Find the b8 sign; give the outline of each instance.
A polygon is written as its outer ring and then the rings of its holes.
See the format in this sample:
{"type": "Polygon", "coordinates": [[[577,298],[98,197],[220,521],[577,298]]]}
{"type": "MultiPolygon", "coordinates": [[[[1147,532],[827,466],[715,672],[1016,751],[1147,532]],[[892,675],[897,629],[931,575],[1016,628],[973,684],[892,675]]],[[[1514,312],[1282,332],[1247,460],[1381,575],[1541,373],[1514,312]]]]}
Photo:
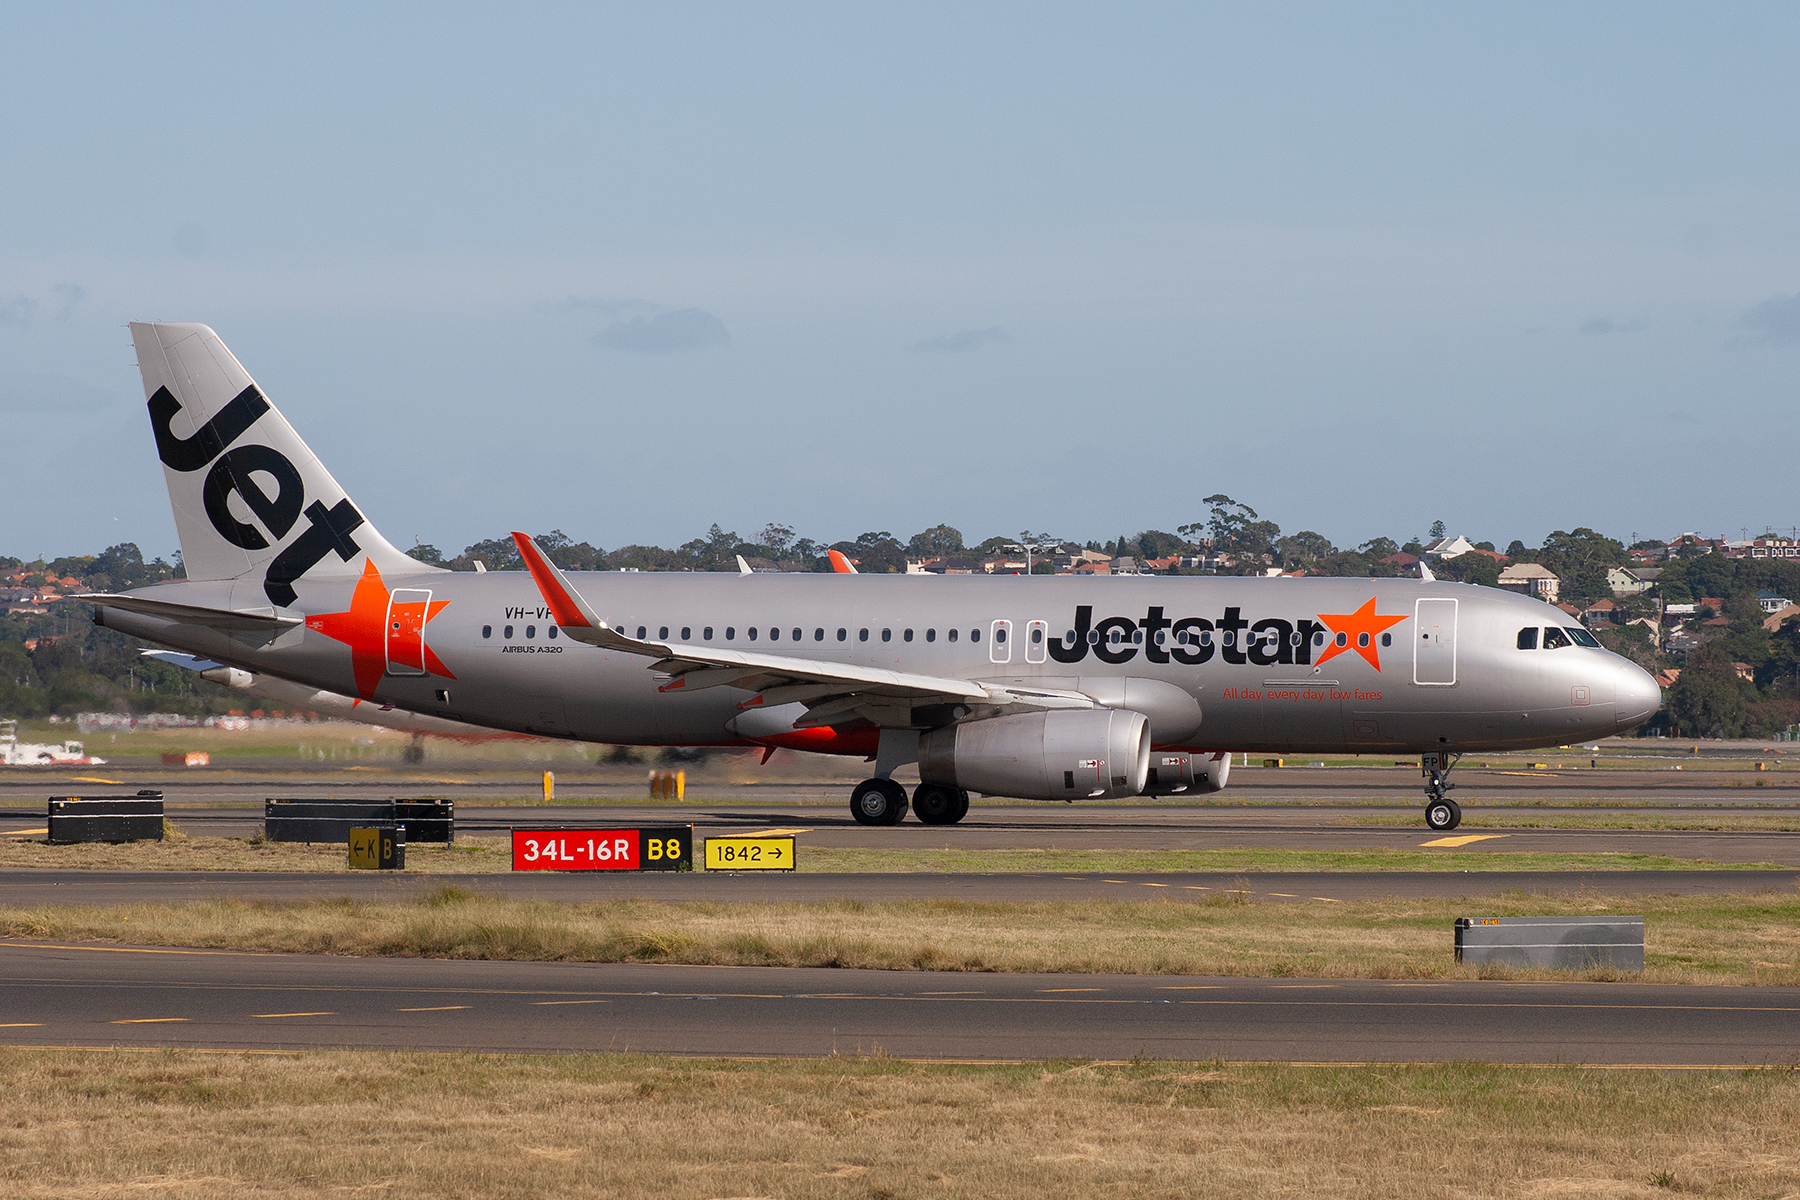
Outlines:
{"type": "Polygon", "coordinates": [[[692,870],[692,827],[662,827],[649,829],[512,830],[513,869],[572,871],[599,870],[692,870]]]}

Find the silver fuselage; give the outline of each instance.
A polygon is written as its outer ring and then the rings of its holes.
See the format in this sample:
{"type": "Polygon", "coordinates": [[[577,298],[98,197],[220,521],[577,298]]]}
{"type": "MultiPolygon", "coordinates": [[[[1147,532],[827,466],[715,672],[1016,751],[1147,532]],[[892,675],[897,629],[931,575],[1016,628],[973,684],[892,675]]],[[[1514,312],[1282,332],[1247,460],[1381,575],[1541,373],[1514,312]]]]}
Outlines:
{"type": "MultiPolygon", "coordinates": [[[[1255,752],[1398,753],[1526,748],[1601,737],[1639,726],[1657,710],[1661,696],[1651,676],[1618,654],[1578,645],[1521,651],[1519,629],[1578,624],[1558,609],[1522,595],[1470,585],[1408,579],[715,574],[604,572],[569,576],[600,618],[632,636],[988,682],[1017,682],[1105,697],[1125,678],[1170,683],[1198,700],[1202,723],[1176,738],[1156,737],[1158,746],[1255,752]],[[1375,616],[1392,621],[1364,646],[1337,646],[1319,617],[1357,613],[1373,598],[1375,616]]],[[[106,626],[232,666],[475,725],[594,742],[656,745],[751,744],[776,737],[789,716],[740,710],[753,693],[730,687],[665,692],[645,656],[605,651],[561,636],[530,574],[422,572],[379,579],[382,592],[430,592],[423,674],[416,654],[388,644],[389,614],[364,580],[301,579],[292,612],[308,621],[279,635],[233,634],[110,608],[97,616],[106,626]]],[[[268,605],[256,580],[163,584],[132,594],[214,610],[268,605]]]]}

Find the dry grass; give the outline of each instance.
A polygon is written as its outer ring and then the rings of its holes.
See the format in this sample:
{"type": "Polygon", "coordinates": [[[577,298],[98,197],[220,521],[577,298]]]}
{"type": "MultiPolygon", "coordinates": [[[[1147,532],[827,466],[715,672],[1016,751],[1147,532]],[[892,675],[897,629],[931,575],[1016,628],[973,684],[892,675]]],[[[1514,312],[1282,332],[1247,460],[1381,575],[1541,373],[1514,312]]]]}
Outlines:
{"type": "MultiPolygon", "coordinates": [[[[802,904],[674,903],[634,899],[570,905],[489,897],[450,887],[420,900],[403,902],[316,901],[284,903],[229,900],[108,907],[0,908],[0,936],[348,955],[551,961],[602,961],[975,971],[1410,979],[1478,978],[1453,962],[1451,919],[1457,915],[1642,914],[1646,919],[1646,982],[1800,986],[1800,893],[1726,896],[1570,897],[1513,896],[1475,901],[1399,900],[1251,904],[1247,882],[1238,889],[1195,894],[1191,902],[1164,899],[1016,904],[939,900],[802,904]]],[[[1478,977],[1553,978],[1566,974],[1488,970],[1478,977]]],[[[1587,978],[1622,978],[1607,970],[1587,978]]]]}
{"type": "MultiPolygon", "coordinates": [[[[1781,869],[1775,864],[1718,862],[1661,855],[1441,848],[1304,850],[1238,848],[1211,850],[1004,848],[834,848],[809,845],[802,839],[798,862],[803,872],[936,872],[1061,872],[1482,871],[1781,869]]],[[[345,846],[263,842],[259,839],[178,836],[174,841],[53,845],[39,839],[0,838],[0,866],[106,870],[168,870],[346,872],[345,846]]],[[[510,846],[506,838],[463,835],[455,845],[408,844],[407,871],[426,874],[510,872],[510,846]]],[[[1421,828],[1421,840],[1438,837],[1421,828]]]]}
{"type": "Polygon", "coordinates": [[[752,1062],[613,1056],[527,1058],[358,1052],[286,1057],[3,1049],[0,1174],[7,1195],[24,1198],[167,1196],[175,1200],[355,1196],[540,1200],[544,1197],[841,1198],[1239,1197],[1652,1196],[1668,1193],[1776,1197],[1800,1190],[1800,1080],[1790,1073],[1643,1074],[1470,1065],[1312,1068],[1183,1064],[923,1065],[876,1059],[752,1062]]]}

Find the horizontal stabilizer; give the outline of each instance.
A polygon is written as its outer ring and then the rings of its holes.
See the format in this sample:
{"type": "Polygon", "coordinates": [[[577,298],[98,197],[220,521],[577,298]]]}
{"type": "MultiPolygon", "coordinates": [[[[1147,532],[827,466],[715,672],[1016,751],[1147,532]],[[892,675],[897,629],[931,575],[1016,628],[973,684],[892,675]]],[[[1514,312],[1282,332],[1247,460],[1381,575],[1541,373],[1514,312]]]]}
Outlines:
{"type": "Polygon", "coordinates": [[[265,611],[216,609],[149,599],[139,596],[98,593],[94,594],[80,594],[74,597],[100,608],[108,607],[183,624],[195,625],[230,633],[246,632],[275,634],[302,624],[302,618],[278,615],[272,608],[265,611]]]}

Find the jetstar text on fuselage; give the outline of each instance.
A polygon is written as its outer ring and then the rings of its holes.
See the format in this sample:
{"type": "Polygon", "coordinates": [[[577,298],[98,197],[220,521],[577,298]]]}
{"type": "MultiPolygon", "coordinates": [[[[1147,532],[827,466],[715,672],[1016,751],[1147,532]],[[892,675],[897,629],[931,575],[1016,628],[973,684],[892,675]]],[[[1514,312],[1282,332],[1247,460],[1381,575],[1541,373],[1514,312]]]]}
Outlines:
{"type": "Polygon", "coordinates": [[[1240,607],[1227,605],[1217,617],[1189,616],[1171,619],[1162,606],[1148,606],[1143,617],[1111,616],[1094,622],[1092,605],[1077,606],[1072,627],[1061,637],[1050,640],[1049,655],[1059,663],[1077,663],[1091,653],[1101,662],[1116,666],[1130,661],[1141,652],[1147,662],[1201,665],[1217,657],[1226,664],[1268,666],[1321,664],[1342,653],[1354,652],[1380,672],[1379,648],[1393,643],[1389,628],[1407,618],[1376,615],[1374,597],[1360,608],[1348,614],[1317,614],[1314,618],[1246,617],[1240,607]]]}

